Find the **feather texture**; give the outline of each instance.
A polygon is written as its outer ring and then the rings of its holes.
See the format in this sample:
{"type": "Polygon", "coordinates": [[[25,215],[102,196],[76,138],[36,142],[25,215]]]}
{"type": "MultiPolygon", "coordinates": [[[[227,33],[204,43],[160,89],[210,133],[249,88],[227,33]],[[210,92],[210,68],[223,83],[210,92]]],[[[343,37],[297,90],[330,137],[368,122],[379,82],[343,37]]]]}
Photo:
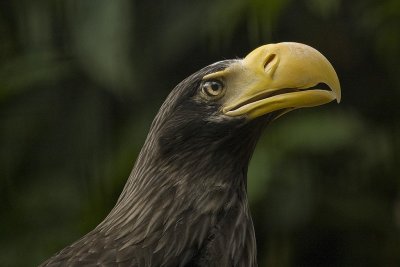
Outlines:
{"type": "Polygon", "coordinates": [[[162,266],[166,267],[185,266],[241,266],[252,267],[257,266],[255,237],[246,194],[246,176],[248,163],[261,131],[269,120],[267,116],[249,123],[239,118],[226,118],[220,114],[218,104],[201,101],[197,96],[199,85],[203,76],[225,68],[235,61],[223,61],[205,68],[189,77],[177,86],[167,98],[153,122],[148,136],[122,193],[115,206],[106,218],[92,231],[45,262],[41,266],[121,266],[141,267],[162,266]]]}

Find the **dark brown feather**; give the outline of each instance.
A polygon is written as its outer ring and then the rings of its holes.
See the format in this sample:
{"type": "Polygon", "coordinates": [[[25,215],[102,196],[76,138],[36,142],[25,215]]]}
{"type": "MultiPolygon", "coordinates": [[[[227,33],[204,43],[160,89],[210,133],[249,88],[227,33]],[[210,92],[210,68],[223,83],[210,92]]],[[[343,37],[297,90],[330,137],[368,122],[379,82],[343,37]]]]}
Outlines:
{"type": "Polygon", "coordinates": [[[209,73],[226,68],[233,61],[224,61],[205,68],[186,79],[173,90],[162,106],[152,125],[148,136],[125,187],[116,205],[107,217],[92,231],[45,262],[40,266],[124,266],[139,267],[162,266],[166,267],[185,266],[235,266],[252,267],[257,266],[255,237],[246,195],[246,174],[249,161],[261,131],[270,118],[264,117],[249,123],[241,118],[228,118],[221,115],[218,104],[199,101],[196,96],[202,77],[209,73]]]}

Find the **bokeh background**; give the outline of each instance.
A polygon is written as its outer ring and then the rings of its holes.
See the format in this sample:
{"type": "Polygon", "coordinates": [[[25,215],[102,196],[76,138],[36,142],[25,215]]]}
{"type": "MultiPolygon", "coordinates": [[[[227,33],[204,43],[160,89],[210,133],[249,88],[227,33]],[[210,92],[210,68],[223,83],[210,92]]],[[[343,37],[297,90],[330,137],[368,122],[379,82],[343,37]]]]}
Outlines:
{"type": "Polygon", "coordinates": [[[168,0],[158,1],[136,0],[13,0],[0,2],[0,266],[35,266],[97,225],[113,206],[130,172],[154,116],[169,91],[184,78],[202,67],[219,60],[244,56],[255,47],[267,43],[285,41],[303,42],[320,50],[334,65],[342,82],[343,103],[294,111],[273,123],[262,137],[252,161],[249,176],[249,193],[256,230],[260,266],[400,266],[400,2],[396,0],[223,0],[168,0]]]}

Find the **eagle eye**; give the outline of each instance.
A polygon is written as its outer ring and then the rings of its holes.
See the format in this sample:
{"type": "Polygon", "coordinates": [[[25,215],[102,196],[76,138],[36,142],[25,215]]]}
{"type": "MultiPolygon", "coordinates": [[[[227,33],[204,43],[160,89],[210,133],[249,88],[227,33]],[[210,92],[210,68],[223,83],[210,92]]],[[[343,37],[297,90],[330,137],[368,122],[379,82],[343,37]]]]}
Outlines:
{"type": "Polygon", "coordinates": [[[213,98],[222,96],[222,95],[224,92],[224,85],[221,81],[217,80],[211,80],[209,81],[204,81],[206,82],[202,83],[201,88],[202,93],[209,97],[213,97],[213,98]]]}

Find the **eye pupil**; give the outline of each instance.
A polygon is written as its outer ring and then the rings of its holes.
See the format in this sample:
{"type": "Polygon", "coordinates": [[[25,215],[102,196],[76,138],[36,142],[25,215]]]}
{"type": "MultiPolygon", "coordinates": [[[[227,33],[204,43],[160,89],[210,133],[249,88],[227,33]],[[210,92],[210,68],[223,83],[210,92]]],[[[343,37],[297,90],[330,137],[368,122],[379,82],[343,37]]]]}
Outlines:
{"type": "Polygon", "coordinates": [[[216,82],[212,82],[211,85],[211,89],[215,91],[219,90],[220,88],[220,84],[216,82]]]}

